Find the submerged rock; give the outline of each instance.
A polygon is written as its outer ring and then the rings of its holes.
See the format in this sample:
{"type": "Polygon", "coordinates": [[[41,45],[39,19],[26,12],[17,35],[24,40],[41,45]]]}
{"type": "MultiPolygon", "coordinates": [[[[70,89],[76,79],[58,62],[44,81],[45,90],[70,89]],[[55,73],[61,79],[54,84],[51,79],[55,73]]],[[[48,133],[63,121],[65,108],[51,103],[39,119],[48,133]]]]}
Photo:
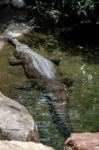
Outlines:
{"type": "Polygon", "coordinates": [[[16,8],[20,8],[18,9],[23,8],[25,7],[25,3],[24,0],[0,0],[0,6],[2,7],[8,5],[12,4],[10,5],[14,7],[16,8]]]}
{"type": "Polygon", "coordinates": [[[24,34],[29,32],[30,31],[30,27],[25,25],[24,23],[18,23],[12,22],[12,23],[8,25],[8,26],[0,36],[0,49],[2,49],[5,44],[5,37],[10,37],[8,36],[15,38],[17,38],[23,35],[24,34]]]}
{"type": "Polygon", "coordinates": [[[1,7],[5,6],[9,4],[10,0],[0,0],[0,7],[1,7]]]}
{"type": "Polygon", "coordinates": [[[24,0],[11,0],[11,5],[16,8],[20,8],[18,9],[23,8],[25,7],[25,3],[24,0]]]}
{"type": "Polygon", "coordinates": [[[21,36],[22,36],[22,34],[28,33],[30,31],[30,27],[27,26],[23,23],[18,23],[12,22],[12,23],[8,25],[8,26],[5,30],[3,34],[1,34],[2,38],[5,37],[9,36],[13,38],[17,38],[21,36]]]}
{"type": "Polygon", "coordinates": [[[54,148],[41,144],[41,143],[27,142],[12,141],[0,141],[0,150],[56,150],[54,148]]]}
{"type": "Polygon", "coordinates": [[[78,150],[99,150],[99,132],[97,133],[80,133],[72,134],[70,138],[69,137],[65,143],[65,147],[64,150],[75,150],[73,149],[78,150]]]}
{"type": "MultiPolygon", "coordinates": [[[[37,127],[33,119],[32,120],[32,116],[29,113],[25,108],[25,107],[20,104],[17,102],[5,96],[0,92],[0,139],[3,140],[9,140],[26,141],[33,141],[38,142],[39,139],[37,127]]],[[[0,147],[1,149],[1,145],[0,147]]]]}

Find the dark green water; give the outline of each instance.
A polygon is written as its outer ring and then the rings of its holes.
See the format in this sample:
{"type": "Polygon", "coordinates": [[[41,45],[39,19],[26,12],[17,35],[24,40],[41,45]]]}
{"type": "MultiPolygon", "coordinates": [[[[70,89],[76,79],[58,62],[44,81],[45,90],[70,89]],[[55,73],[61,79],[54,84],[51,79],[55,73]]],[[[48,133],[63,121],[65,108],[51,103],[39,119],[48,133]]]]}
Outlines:
{"type": "MultiPolygon", "coordinates": [[[[71,120],[72,125],[74,129],[74,132],[95,132],[99,131],[99,67],[98,58],[99,56],[97,50],[94,55],[93,51],[96,47],[95,46],[87,45],[82,45],[70,43],[66,43],[66,45],[60,45],[62,46],[57,45],[57,47],[54,47],[55,42],[53,36],[49,36],[47,40],[48,45],[42,45],[40,44],[37,48],[37,52],[38,52],[48,57],[55,59],[60,59],[60,63],[59,68],[61,70],[62,76],[63,76],[71,81],[71,87],[69,83],[69,87],[70,98],[69,103],[69,112],[71,120]],[[53,52],[49,47],[49,42],[54,41],[52,46],[53,46],[53,52]],[[90,48],[92,52],[87,52],[90,48]]],[[[32,89],[29,91],[22,90],[16,89],[12,86],[15,84],[20,84],[27,80],[24,73],[22,66],[10,66],[8,62],[8,58],[11,54],[12,56],[13,47],[6,45],[2,51],[0,53],[0,91],[1,91],[6,95],[18,101],[24,105],[30,112],[33,116],[35,120],[37,123],[39,129],[41,140],[44,143],[52,146],[59,150],[63,149],[64,138],[61,136],[53,123],[52,118],[52,114],[49,113],[49,108],[47,103],[45,99],[41,97],[42,94],[38,91],[32,89]]],[[[30,45],[31,47],[31,41],[29,38],[30,45]]]]}

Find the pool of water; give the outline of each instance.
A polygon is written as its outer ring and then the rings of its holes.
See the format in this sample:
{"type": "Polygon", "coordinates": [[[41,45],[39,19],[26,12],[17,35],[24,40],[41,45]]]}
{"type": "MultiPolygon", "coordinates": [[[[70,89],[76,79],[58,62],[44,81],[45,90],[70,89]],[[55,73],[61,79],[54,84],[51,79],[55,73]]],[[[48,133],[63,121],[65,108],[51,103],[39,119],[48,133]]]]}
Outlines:
{"type": "MultiPolygon", "coordinates": [[[[56,58],[60,60],[59,68],[61,71],[62,76],[66,78],[70,81],[70,84],[68,84],[69,90],[69,113],[71,120],[72,125],[74,129],[74,132],[95,132],[99,131],[99,74],[98,49],[96,45],[92,46],[92,45],[68,43],[65,43],[65,45],[63,44],[57,45],[59,46],[53,48],[53,52],[49,49],[48,45],[39,45],[37,48],[37,52],[41,53],[41,54],[54,59],[56,60],[56,58]]],[[[13,47],[7,44],[0,53],[0,91],[1,91],[6,95],[18,101],[22,104],[27,108],[34,118],[38,126],[40,134],[41,140],[44,143],[50,145],[54,147],[58,150],[60,150],[63,148],[64,138],[61,136],[52,120],[52,115],[54,114],[49,113],[49,109],[48,105],[46,101],[42,95],[42,93],[34,89],[32,89],[29,91],[24,90],[16,89],[14,85],[17,84],[22,84],[27,81],[27,79],[24,73],[22,66],[10,66],[8,62],[8,58],[11,54],[12,56],[13,47]]],[[[32,45],[31,41],[29,38],[29,41],[30,45],[32,45]]],[[[48,40],[52,39],[51,35],[48,40]]],[[[28,37],[27,35],[26,40],[28,37]]]]}

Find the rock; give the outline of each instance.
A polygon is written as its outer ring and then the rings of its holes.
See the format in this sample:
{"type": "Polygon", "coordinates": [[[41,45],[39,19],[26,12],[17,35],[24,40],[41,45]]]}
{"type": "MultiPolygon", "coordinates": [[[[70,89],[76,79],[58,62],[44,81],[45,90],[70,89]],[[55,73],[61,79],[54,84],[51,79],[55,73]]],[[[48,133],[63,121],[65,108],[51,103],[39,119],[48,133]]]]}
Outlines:
{"type": "Polygon", "coordinates": [[[37,127],[35,124],[34,119],[33,121],[31,114],[30,116],[29,112],[25,109],[26,108],[17,102],[5,96],[0,92],[0,140],[9,140],[26,141],[33,141],[38,142],[39,140],[38,132],[37,127]]]}
{"type": "Polygon", "coordinates": [[[9,36],[15,38],[17,38],[23,35],[24,34],[28,33],[30,31],[30,27],[27,26],[23,23],[18,23],[12,22],[12,24],[11,22],[5,30],[3,34],[1,34],[1,38],[9,36]]]}
{"type": "Polygon", "coordinates": [[[12,5],[15,9],[16,8],[20,9],[25,7],[26,5],[24,1],[25,0],[0,0],[0,7],[7,6],[5,5],[10,5],[11,3],[11,7],[12,5]]]}
{"type": "Polygon", "coordinates": [[[13,141],[0,141],[0,150],[56,150],[54,148],[47,146],[44,145],[40,143],[29,142],[25,142],[13,141]]]}
{"type": "Polygon", "coordinates": [[[11,0],[11,5],[16,8],[20,9],[25,7],[26,4],[25,4],[24,0],[11,0]]]}
{"type": "Polygon", "coordinates": [[[5,38],[11,36],[9,37],[16,38],[23,36],[21,35],[28,33],[30,31],[30,27],[26,25],[23,23],[17,23],[13,22],[8,25],[8,26],[0,36],[0,50],[2,50],[3,46],[4,46],[6,41],[5,38]]]}
{"type": "Polygon", "coordinates": [[[72,134],[70,138],[69,137],[65,143],[65,145],[64,150],[99,150],[99,132],[95,133],[78,133],[72,134]]]}
{"type": "Polygon", "coordinates": [[[0,7],[1,7],[5,6],[9,4],[10,0],[0,0],[0,7]]]}

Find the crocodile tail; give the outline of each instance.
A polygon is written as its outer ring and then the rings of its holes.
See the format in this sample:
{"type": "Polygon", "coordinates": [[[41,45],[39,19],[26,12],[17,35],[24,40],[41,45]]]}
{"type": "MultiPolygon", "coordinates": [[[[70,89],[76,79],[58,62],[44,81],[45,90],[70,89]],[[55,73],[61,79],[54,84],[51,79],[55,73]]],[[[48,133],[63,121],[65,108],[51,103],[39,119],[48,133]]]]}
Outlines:
{"type": "Polygon", "coordinates": [[[64,107],[63,105],[61,109],[57,104],[58,103],[54,103],[52,102],[54,101],[49,98],[47,98],[47,101],[49,106],[49,110],[51,114],[52,118],[53,121],[61,136],[62,135],[64,138],[68,138],[69,137],[72,132],[73,134],[73,128],[71,124],[69,113],[66,109],[65,105],[64,107]],[[64,108],[65,106],[65,110],[64,112],[64,108]]]}
{"type": "MultiPolygon", "coordinates": [[[[45,98],[46,97],[48,105],[49,105],[49,110],[51,114],[53,122],[55,123],[56,127],[61,135],[65,137],[65,138],[69,137],[72,132],[73,134],[73,128],[71,124],[69,113],[68,102],[68,98],[67,91],[65,90],[59,90],[57,91],[52,91],[48,92],[50,91],[44,93],[45,98]]],[[[60,84],[60,86],[63,86],[63,84],[60,84]]]]}

